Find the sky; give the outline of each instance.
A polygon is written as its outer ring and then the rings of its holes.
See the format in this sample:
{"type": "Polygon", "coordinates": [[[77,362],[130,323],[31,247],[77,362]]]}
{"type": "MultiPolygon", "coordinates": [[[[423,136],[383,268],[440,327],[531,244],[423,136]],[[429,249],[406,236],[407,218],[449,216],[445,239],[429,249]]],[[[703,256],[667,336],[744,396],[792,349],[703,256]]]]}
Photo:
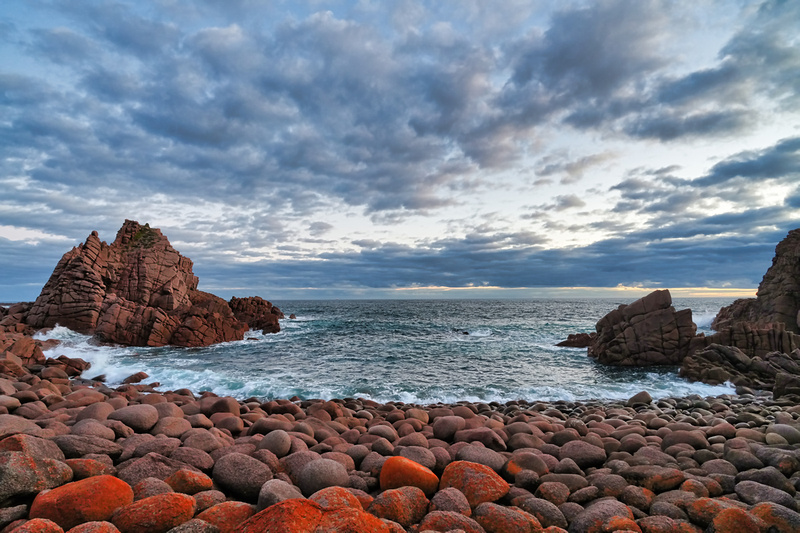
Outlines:
{"type": "Polygon", "coordinates": [[[0,301],[34,300],[62,255],[95,230],[109,243],[126,218],[160,228],[178,251],[192,259],[202,289],[224,297],[256,295],[275,300],[297,298],[534,297],[608,295],[671,287],[676,295],[752,295],[771,261],[776,245],[800,220],[800,2],[771,0],[434,1],[3,0],[0,10],[0,301]]]}

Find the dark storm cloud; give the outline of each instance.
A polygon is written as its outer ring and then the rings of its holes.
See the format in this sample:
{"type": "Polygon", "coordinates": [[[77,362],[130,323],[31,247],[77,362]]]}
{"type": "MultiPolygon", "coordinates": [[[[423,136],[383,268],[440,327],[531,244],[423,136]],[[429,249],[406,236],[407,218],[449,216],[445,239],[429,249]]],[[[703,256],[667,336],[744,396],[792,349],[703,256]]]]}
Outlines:
{"type": "Polygon", "coordinates": [[[661,113],[654,116],[643,115],[639,118],[628,122],[625,127],[625,131],[631,136],[643,138],[653,138],[665,141],[688,136],[703,136],[728,133],[741,130],[751,123],[754,114],[745,111],[711,111],[711,112],[687,114],[679,113],[668,115],[661,113]]]}
{"type": "Polygon", "coordinates": [[[774,146],[760,151],[743,153],[714,165],[709,174],[695,181],[696,184],[701,186],[713,184],[719,184],[733,179],[740,178],[750,181],[762,181],[770,179],[795,180],[800,179],[800,136],[783,140],[774,146]]]}
{"type": "MultiPolygon", "coordinates": [[[[535,129],[558,115],[578,128],[614,127],[635,137],[678,139],[687,135],[714,136],[742,128],[753,114],[722,102],[744,83],[768,84],[774,91],[791,89],[790,76],[779,74],[794,65],[796,55],[783,32],[759,37],[761,28],[778,26],[789,7],[777,5],[732,39],[721,53],[720,65],[671,79],[660,73],[669,64],[658,48],[669,35],[674,14],[671,4],[654,0],[634,3],[615,1],[563,7],[542,27],[512,28],[505,34],[480,25],[480,5],[472,5],[451,25],[433,23],[398,27],[388,35],[375,13],[359,21],[328,12],[311,12],[306,6],[260,27],[237,15],[253,9],[251,17],[275,16],[272,8],[245,3],[227,13],[228,26],[204,26],[198,23],[210,7],[164,7],[165,13],[194,22],[185,26],[157,17],[159,5],[147,8],[119,3],[74,2],[57,7],[75,27],[33,28],[27,35],[29,53],[61,64],[79,78],[78,91],[55,91],[37,78],[5,77],[0,98],[15,102],[14,119],[3,137],[16,137],[2,152],[14,159],[33,146],[42,151],[41,166],[30,175],[47,182],[60,182],[71,188],[95,176],[112,176],[119,186],[190,196],[224,196],[234,202],[245,202],[255,197],[307,215],[320,205],[315,195],[337,198],[372,213],[425,212],[457,203],[455,190],[480,169],[507,168],[527,154],[535,129]],[[760,68],[754,74],[743,74],[742,61],[760,68]],[[688,112],[700,100],[717,107],[688,112]],[[472,26],[485,41],[473,39],[463,28],[472,26]],[[154,154],[145,160],[134,160],[137,153],[154,154]]],[[[565,184],[578,179],[593,159],[546,165],[544,175],[561,171],[565,184]]]]}

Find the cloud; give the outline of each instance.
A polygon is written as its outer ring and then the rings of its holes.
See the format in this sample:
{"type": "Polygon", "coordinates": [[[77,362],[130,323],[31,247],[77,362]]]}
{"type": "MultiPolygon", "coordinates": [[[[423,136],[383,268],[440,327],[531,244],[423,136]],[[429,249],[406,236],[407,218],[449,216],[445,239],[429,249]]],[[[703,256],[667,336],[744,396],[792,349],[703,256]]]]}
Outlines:
{"type": "Polygon", "coordinates": [[[737,178],[741,178],[751,181],[761,181],[769,179],[797,179],[800,175],[800,137],[795,137],[782,140],[773,146],[759,151],[741,153],[716,164],[706,176],[695,180],[695,184],[700,185],[719,184],[737,178]]]}
{"type": "MultiPolygon", "coordinates": [[[[759,6],[659,1],[538,4],[529,2],[397,3],[390,6],[366,2],[285,3],[144,1],[29,3],[13,0],[0,27],[0,224],[80,241],[93,229],[112,236],[125,216],[160,226],[221,286],[226,272],[240,272],[258,284],[257,268],[294,287],[309,272],[320,284],[355,286],[435,285],[618,284],[657,278],[690,283],[697,272],[714,281],[712,258],[730,261],[726,246],[740,245],[764,255],[768,242],[795,222],[800,145],[796,133],[800,55],[796,45],[797,2],[764,1],[759,6]],[[645,254],[664,254],[687,265],[668,269],[645,254]]],[[[34,249],[9,240],[0,251],[53,264],[63,252],[47,241],[34,249]]],[[[751,279],[756,269],[747,259],[736,279],[751,279]]]]}

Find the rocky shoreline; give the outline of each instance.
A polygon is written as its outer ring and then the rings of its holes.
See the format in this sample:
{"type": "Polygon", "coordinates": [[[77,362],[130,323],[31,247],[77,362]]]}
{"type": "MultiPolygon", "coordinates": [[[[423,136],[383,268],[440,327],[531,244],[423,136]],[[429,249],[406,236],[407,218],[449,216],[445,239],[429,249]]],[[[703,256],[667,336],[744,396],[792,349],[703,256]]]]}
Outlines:
{"type": "Polygon", "coordinates": [[[773,400],[771,393],[652,400],[645,391],[625,402],[525,402],[434,405],[379,404],[365,399],[244,401],[186,390],[156,392],[151,385],[128,384],[112,389],[101,383],[70,377],[61,369],[49,367],[14,378],[0,379],[0,532],[296,532],[349,531],[370,532],[640,531],[646,533],[677,531],[800,531],[800,406],[790,401],[773,400]]]}
{"type": "Polygon", "coordinates": [[[568,338],[568,346],[585,346],[599,363],[617,365],[681,364],[681,376],[713,383],[734,382],[737,395],[652,399],[645,390],[625,402],[526,401],[417,405],[352,398],[325,400],[234,398],[187,390],[160,391],[139,372],[114,389],[100,379],[82,379],[90,365],[80,359],[44,358],[51,341],[33,340],[33,331],[59,323],[95,335],[98,340],[133,345],[199,346],[242,337],[249,327],[278,332],[281,311],[259,297],[225,300],[198,290],[191,261],[174,250],[158,229],[127,220],[110,246],[94,234],[63,257],[36,302],[0,308],[0,533],[201,533],[448,532],[452,533],[615,532],[800,532],[800,319],[789,325],[775,320],[800,315],[800,230],[793,231],[781,245],[754,302],[740,301],[718,315],[725,328],[708,337],[698,335],[689,310],[675,312],[668,291],[659,291],[613,311],[597,323],[597,332],[568,338]]]}

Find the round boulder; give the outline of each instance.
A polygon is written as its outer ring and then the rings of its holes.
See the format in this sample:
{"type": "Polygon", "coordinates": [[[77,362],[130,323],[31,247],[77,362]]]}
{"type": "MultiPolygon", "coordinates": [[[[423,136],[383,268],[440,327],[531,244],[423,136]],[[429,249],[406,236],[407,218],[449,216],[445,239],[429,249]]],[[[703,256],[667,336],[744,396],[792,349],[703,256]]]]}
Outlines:
{"type": "Polygon", "coordinates": [[[349,486],[349,476],[344,466],[339,462],[329,459],[320,459],[306,464],[300,472],[298,478],[298,485],[303,494],[308,497],[319,490],[327,487],[338,486],[345,487],[349,486]]]}

